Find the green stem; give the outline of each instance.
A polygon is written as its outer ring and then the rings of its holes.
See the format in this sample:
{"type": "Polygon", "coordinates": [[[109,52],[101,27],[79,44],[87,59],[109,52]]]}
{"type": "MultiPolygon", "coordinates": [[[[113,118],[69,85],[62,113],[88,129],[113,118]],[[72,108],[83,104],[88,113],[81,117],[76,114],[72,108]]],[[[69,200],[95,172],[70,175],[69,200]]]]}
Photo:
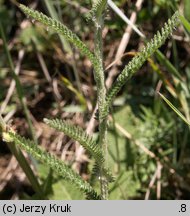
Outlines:
{"type": "Polygon", "coordinates": [[[19,164],[22,168],[24,172],[29,180],[34,190],[40,197],[41,199],[45,198],[43,196],[43,192],[41,187],[34,173],[28,163],[22,152],[17,147],[14,143],[8,143],[7,141],[7,144],[11,152],[15,157],[19,164]]]}
{"type": "MultiPolygon", "coordinates": [[[[24,97],[23,90],[17,75],[16,75],[14,67],[9,50],[8,49],[7,43],[5,37],[4,31],[1,22],[0,23],[0,34],[2,38],[6,55],[7,55],[9,65],[10,65],[12,75],[14,80],[15,80],[17,93],[21,104],[23,108],[26,118],[28,122],[29,128],[34,141],[36,141],[36,139],[32,124],[30,119],[29,112],[27,108],[26,101],[24,97]]],[[[8,144],[9,147],[11,151],[14,155],[25,173],[29,180],[35,192],[42,194],[40,185],[37,179],[29,165],[27,161],[20,150],[17,149],[14,144],[8,144]]]]}
{"type": "Polygon", "coordinates": [[[100,178],[101,194],[101,199],[106,200],[108,199],[108,182],[106,176],[104,174],[104,167],[107,168],[107,156],[108,152],[107,145],[107,119],[104,119],[101,123],[100,121],[99,128],[100,137],[99,141],[102,148],[103,153],[105,158],[105,162],[101,164],[100,171],[100,178]]]}
{"type": "Polygon", "coordinates": [[[34,128],[33,128],[30,116],[29,111],[26,104],[26,100],[24,96],[23,90],[21,84],[17,75],[15,72],[15,70],[13,62],[8,48],[7,43],[4,32],[3,27],[1,23],[0,21],[0,32],[3,42],[4,49],[7,56],[8,62],[11,70],[12,76],[15,81],[16,85],[16,89],[19,99],[24,111],[24,113],[26,117],[29,127],[30,132],[33,139],[37,144],[37,140],[35,135],[34,128]]]}
{"type": "Polygon", "coordinates": [[[108,152],[107,147],[107,118],[103,118],[104,114],[104,108],[106,100],[106,93],[105,80],[103,62],[103,52],[102,48],[103,44],[102,39],[102,31],[104,24],[104,20],[103,15],[102,13],[106,6],[106,3],[102,9],[97,13],[95,25],[96,29],[95,40],[95,53],[97,60],[98,58],[99,66],[95,68],[95,78],[97,86],[98,101],[99,117],[99,143],[101,147],[102,151],[103,154],[105,158],[105,162],[101,164],[100,171],[100,179],[101,195],[101,199],[105,200],[108,199],[108,182],[104,174],[103,169],[107,167],[107,156],[108,152]]]}
{"type": "Polygon", "coordinates": [[[114,111],[113,113],[113,108],[111,105],[111,114],[113,122],[113,126],[115,134],[115,138],[116,150],[116,156],[117,170],[117,171],[115,172],[120,173],[120,155],[119,148],[118,137],[116,133],[117,133],[116,125],[115,116],[113,115],[114,111]]]}

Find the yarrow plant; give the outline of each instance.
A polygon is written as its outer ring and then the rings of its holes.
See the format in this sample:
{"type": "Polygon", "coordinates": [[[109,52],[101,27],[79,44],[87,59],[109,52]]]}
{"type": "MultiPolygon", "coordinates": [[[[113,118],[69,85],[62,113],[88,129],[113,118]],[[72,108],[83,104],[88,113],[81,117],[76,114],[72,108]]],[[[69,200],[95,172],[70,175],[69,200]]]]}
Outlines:
{"type": "Polygon", "coordinates": [[[87,199],[100,199],[105,200],[109,198],[108,190],[109,182],[114,180],[109,171],[109,166],[107,156],[108,152],[107,139],[107,131],[109,111],[113,100],[123,86],[141,67],[147,59],[157,51],[159,47],[163,45],[168,37],[172,34],[173,30],[179,25],[179,13],[175,12],[173,16],[168,21],[161,30],[157,32],[151,41],[146,43],[145,47],[129,62],[118,76],[113,85],[107,91],[105,84],[105,78],[103,60],[103,51],[102,30],[104,26],[104,17],[107,4],[107,0],[97,0],[93,5],[91,10],[88,15],[88,19],[91,19],[95,26],[95,48],[93,53],[82,40],[63,24],[58,21],[47,16],[35,10],[29,8],[23,5],[20,5],[20,9],[29,17],[40,22],[57,33],[63,36],[73,45],[80,50],[81,54],[85,55],[91,62],[94,69],[94,77],[96,82],[97,90],[98,115],[99,129],[99,138],[97,142],[81,128],[72,124],[70,122],[59,119],[44,119],[44,122],[51,127],[62,132],[80,143],[95,160],[95,165],[94,172],[98,173],[98,179],[100,182],[100,194],[90,185],[90,183],[84,180],[68,166],[64,162],[43,150],[34,142],[24,138],[19,135],[11,129],[6,129],[2,126],[2,134],[5,141],[9,143],[14,143],[37,159],[51,167],[56,172],[65,179],[66,179],[86,194],[87,199]]]}

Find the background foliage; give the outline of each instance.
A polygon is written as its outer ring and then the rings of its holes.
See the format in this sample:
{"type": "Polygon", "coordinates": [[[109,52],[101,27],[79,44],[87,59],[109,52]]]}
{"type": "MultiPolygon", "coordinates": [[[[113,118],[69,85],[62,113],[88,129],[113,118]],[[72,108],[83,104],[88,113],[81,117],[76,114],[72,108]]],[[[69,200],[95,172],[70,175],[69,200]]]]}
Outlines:
{"type": "MultiPolygon", "coordinates": [[[[184,14],[187,20],[185,27],[181,25],[173,35],[160,50],[167,57],[162,59],[157,55],[151,58],[130,81],[123,87],[122,91],[115,100],[109,125],[109,162],[115,179],[110,188],[110,199],[190,199],[190,189],[189,185],[190,181],[189,158],[190,149],[189,142],[190,135],[189,128],[163,101],[156,92],[158,91],[165,95],[180,111],[189,122],[190,116],[189,108],[190,92],[190,39],[188,26],[190,5],[188,0],[181,1],[173,0],[159,0],[149,1],[143,0],[141,9],[137,14],[136,26],[150,39],[177,8],[184,14]]],[[[50,128],[43,123],[43,118],[51,118],[56,117],[69,120],[85,129],[96,137],[97,131],[97,123],[94,119],[93,109],[96,101],[96,91],[91,64],[85,57],[81,57],[78,52],[63,38],[58,36],[38,22],[29,19],[17,8],[17,1],[12,0],[6,1],[0,0],[0,21],[3,26],[14,66],[19,72],[19,78],[26,99],[30,117],[39,143],[50,152],[55,154],[69,165],[85,179],[93,183],[92,166],[92,159],[76,142],[50,128]]],[[[65,0],[53,1],[23,1],[18,2],[39,10],[63,22],[93,49],[93,29],[91,24],[87,19],[87,14],[91,6],[91,1],[69,1],[65,0]]],[[[0,199],[14,199],[21,198],[25,199],[38,198],[31,187],[28,181],[4,142],[0,140],[0,199]]],[[[31,139],[31,134],[22,107],[15,89],[13,91],[5,107],[5,103],[12,80],[11,72],[3,46],[3,42],[0,38],[0,108],[6,121],[12,120],[11,124],[19,134],[31,139]]],[[[45,196],[51,199],[81,199],[85,198],[66,181],[55,175],[53,171],[32,158],[27,156],[36,174],[40,178],[45,196]]],[[[109,66],[114,60],[121,39],[127,26],[125,22],[115,13],[111,9],[107,9],[104,33],[104,47],[105,67],[109,66]]],[[[113,67],[116,73],[122,69],[135,53],[142,47],[143,41],[136,33],[132,31],[130,39],[120,63],[113,67]]],[[[136,1],[123,1],[114,1],[128,17],[136,10],[135,5],[136,1]]],[[[110,77],[107,71],[105,76],[110,77]]]]}

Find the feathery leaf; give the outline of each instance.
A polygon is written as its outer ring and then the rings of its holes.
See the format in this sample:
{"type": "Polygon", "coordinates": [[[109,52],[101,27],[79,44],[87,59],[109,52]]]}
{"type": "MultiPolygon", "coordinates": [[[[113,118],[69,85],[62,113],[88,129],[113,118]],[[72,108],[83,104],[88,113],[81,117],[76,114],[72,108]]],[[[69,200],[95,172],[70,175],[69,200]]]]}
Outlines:
{"type": "Polygon", "coordinates": [[[63,35],[67,40],[80,50],[82,54],[88,57],[94,67],[95,71],[97,72],[96,81],[96,82],[98,86],[101,80],[101,72],[100,74],[101,69],[102,69],[98,59],[97,58],[89,49],[86,45],[86,44],[82,42],[76,34],[75,34],[63,24],[60,22],[56,20],[46,16],[46,15],[42,13],[35,10],[29,8],[21,4],[20,3],[20,8],[26,15],[31,17],[36,20],[37,20],[53,30],[59,34],[63,35]]]}
{"type": "Polygon", "coordinates": [[[90,19],[94,21],[96,18],[97,17],[100,15],[101,15],[105,8],[107,3],[107,0],[96,0],[98,1],[94,2],[92,8],[89,12],[87,16],[87,19],[90,19]]]}
{"type": "Polygon", "coordinates": [[[22,137],[21,136],[11,132],[8,133],[12,139],[14,143],[18,145],[22,149],[26,151],[30,154],[35,158],[46,164],[52,168],[58,174],[68,180],[72,183],[78,188],[86,194],[89,198],[94,199],[100,199],[100,198],[88,182],[85,181],[76,173],[68,166],[62,161],[49,153],[44,151],[40,148],[39,149],[38,145],[33,142],[22,137]]]}
{"type": "Polygon", "coordinates": [[[71,31],[70,29],[60,22],[47,16],[44,14],[35,10],[29,8],[22,4],[20,4],[20,8],[26,15],[31,17],[36,20],[42,23],[53,30],[59,34],[63,35],[67,40],[80,50],[82,54],[87,56],[95,67],[97,67],[99,63],[98,62],[95,56],[84,43],[80,40],[78,36],[71,31]]]}
{"type": "Polygon", "coordinates": [[[104,117],[106,117],[109,112],[109,108],[114,98],[120,90],[125,83],[134,75],[134,73],[138,71],[144,63],[157,49],[163,45],[166,40],[172,33],[176,26],[178,26],[179,22],[180,22],[179,17],[179,12],[177,11],[168,21],[161,30],[161,32],[158,31],[157,34],[155,34],[153,39],[149,42],[146,45],[139,54],[136,55],[128,64],[117,78],[115,82],[108,92],[106,99],[106,104],[104,113],[104,117]]]}
{"type": "Polygon", "coordinates": [[[114,182],[115,180],[112,174],[111,175],[111,171],[108,169],[103,168],[103,171],[101,172],[99,164],[96,162],[93,167],[92,172],[92,176],[95,176],[99,178],[100,177],[100,173],[102,173],[104,175],[108,182],[114,182]]]}
{"type": "Polygon", "coordinates": [[[58,130],[62,132],[71,138],[77,141],[95,158],[96,162],[97,161],[100,163],[104,161],[104,157],[103,156],[100,148],[97,144],[93,139],[93,138],[88,135],[83,129],[77,126],[72,125],[70,122],[62,120],[56,119],[51,120],[47,119],[44,119],[44,122],[49,125],[49,126],[58,130]]]}

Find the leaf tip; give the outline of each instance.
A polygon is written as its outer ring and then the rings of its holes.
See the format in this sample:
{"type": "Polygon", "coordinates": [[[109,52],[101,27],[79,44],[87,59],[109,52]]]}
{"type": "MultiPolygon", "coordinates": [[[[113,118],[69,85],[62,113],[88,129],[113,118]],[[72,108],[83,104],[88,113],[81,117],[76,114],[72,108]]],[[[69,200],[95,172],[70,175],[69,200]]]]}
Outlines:
{"type": "Polygon", "coordinates": [[[49,119],[45,118],[43,120],[47,125],[49,123],[49,119]]]}
{"type": "Polygon", "coordinates": [[[22,11],[26,9],[27,7],[23,4],[19,4],[19,7],[22,11]]]}

